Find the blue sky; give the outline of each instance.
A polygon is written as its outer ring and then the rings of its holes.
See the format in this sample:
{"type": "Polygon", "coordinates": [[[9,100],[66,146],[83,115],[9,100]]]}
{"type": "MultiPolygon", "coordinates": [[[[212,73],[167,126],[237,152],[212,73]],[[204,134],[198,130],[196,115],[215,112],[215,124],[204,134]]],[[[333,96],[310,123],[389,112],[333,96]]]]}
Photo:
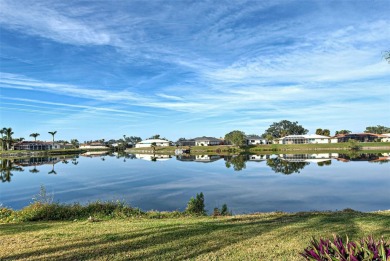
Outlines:
{"type": "Polygon", "coordinates": [[[51,140],[50,131],[58,131],[56,139],[68,139],[76,138],[80,140],[119,138],[123,135],[147,138],[156,133],[173,140],[180,137],[213,136],[220,137],[237,128],[249,134],[260,134],[274,122],[286,119],[299,122],[312,133],[318,128],[328,128],[333,132],[344,128],[359,133],[372,124],[390,126],[390,65],[382,57],[384,51],[390,50],[390,2],[386,0],[378,1],[221,1],[28,1],[0,0],[0,127],[13,127],[16,136],[29,139],[29,133],[38,132],[41,140],[51,140]]]}

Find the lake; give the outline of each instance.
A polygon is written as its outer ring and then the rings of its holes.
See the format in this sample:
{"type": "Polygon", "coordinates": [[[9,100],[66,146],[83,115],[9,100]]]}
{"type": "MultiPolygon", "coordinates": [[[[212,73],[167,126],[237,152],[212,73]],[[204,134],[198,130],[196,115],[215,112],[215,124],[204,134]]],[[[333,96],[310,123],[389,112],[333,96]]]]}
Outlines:
{"type": "Polygon", "coordinates": [[[279,211],[292,212],[318,210],[341,210],[347,208],[363,211],[370,211],[390,209],[390,153],[345,155],[336,153],[314,154],[246,155],[231,156],[209,155],[182,155],[178,156],[160,155],[142,155],[126,154],[122,155],[86,153],[82,155],[73,156],[1,160],[0,205],[16,209],[20,209],[28,205],[43,185],[49,193],[53,195],[55,202],[66,203],[117,200],[125,201],[132,206],[147,210],[184,210],[189,199],[202,191],[205,196],[206,209],[210,212],[214,207],[221,207],[225,202],[235,214],[258,212],[279,211]]]}

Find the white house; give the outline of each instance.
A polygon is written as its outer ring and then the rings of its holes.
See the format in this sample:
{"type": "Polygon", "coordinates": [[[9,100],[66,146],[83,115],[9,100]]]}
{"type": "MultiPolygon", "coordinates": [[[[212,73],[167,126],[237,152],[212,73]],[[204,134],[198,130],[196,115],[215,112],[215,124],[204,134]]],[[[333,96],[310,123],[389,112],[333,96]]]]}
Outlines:
{"type": "Polygon", "coordinates": [[[143,148],[152,147],[153,144],[155,144],[155,146],[162,146],[160,147],[169,146],[170,144],[170,142],[166,140],[158,139],[148,139],[140,142],[135,145],[136,148],[143,148]]]}
{"type": "Polygon", "coordinates": [[[381,141],[384,142],[390,142],[390,133],[388,133],[380,135],[382,136],[381,141]]]}
{"type": "Polygon", "coordinates": [[[321,135],[314,134],[311,134],[307,135],[290,135],[283,137],[279,139],[279,144],[325,144],[330,143],[330,137],[321,135]]]}
{"type": "Polygon", "coordinates": [[[267,140],[256,135],[250,135],[246,136],[246,144],[249,145],[254,145],[267,144],[267,140]]]}

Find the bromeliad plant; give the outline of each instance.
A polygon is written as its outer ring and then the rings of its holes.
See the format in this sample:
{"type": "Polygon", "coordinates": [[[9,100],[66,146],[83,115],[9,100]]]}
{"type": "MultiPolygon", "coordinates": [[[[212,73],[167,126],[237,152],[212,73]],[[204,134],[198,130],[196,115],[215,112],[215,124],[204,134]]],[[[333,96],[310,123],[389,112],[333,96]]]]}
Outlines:
{"type": "Polygon", "coordinates": [[[386,261],[390,261],[390,241],[386,242],[383,238],[376,242],[371,236],[359,241],[349,241],[348,236],[345,244],[339,235],[334,235],[333,243],[330,239],[320,239],[319,241],[314,238],[311,242],[311,246],[307,247],[301,255],[307,260],[326,261],[386,261]]]}

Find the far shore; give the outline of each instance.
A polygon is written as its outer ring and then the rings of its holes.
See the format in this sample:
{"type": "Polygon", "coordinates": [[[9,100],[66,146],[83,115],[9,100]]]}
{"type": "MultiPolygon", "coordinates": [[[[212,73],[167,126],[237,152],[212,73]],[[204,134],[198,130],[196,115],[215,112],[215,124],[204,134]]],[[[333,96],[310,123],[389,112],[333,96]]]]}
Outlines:
{"type": "MultiPolygon", "coordinates": [[[[222,154],[224,155],[245,153],[248,154],[271,154],[284,152],[288,152],[292,154],[313,154],[335,152],[352,152],[348,147],[348,143],[335,143],[333,144],[291,144],[287,145],[281,144],[272,144],[252,146],[239,147],[231,145],[207,146],[197,146],[187,147],[189,146],[179,147],[173,146],[149,148],[129,148],[125,150],[126,153],[143,154],[165,154],[174,155],[176,149],[190,149],[190,154],[203,154],[222,154]]],[[[36,157],[66,155],[84,153],[88,151],[113,151],[108,148],[106,149],[96,149],[92,150],[80,149],[62,149],[39,151],[16,150],[6,151],[0,151],[0,158],[36,157]]],[[[362,147],[357,152],[364,153],[386,152],[390,150],[390,142],[370,142],[366,143],[358,143],[362,147]]]]}

